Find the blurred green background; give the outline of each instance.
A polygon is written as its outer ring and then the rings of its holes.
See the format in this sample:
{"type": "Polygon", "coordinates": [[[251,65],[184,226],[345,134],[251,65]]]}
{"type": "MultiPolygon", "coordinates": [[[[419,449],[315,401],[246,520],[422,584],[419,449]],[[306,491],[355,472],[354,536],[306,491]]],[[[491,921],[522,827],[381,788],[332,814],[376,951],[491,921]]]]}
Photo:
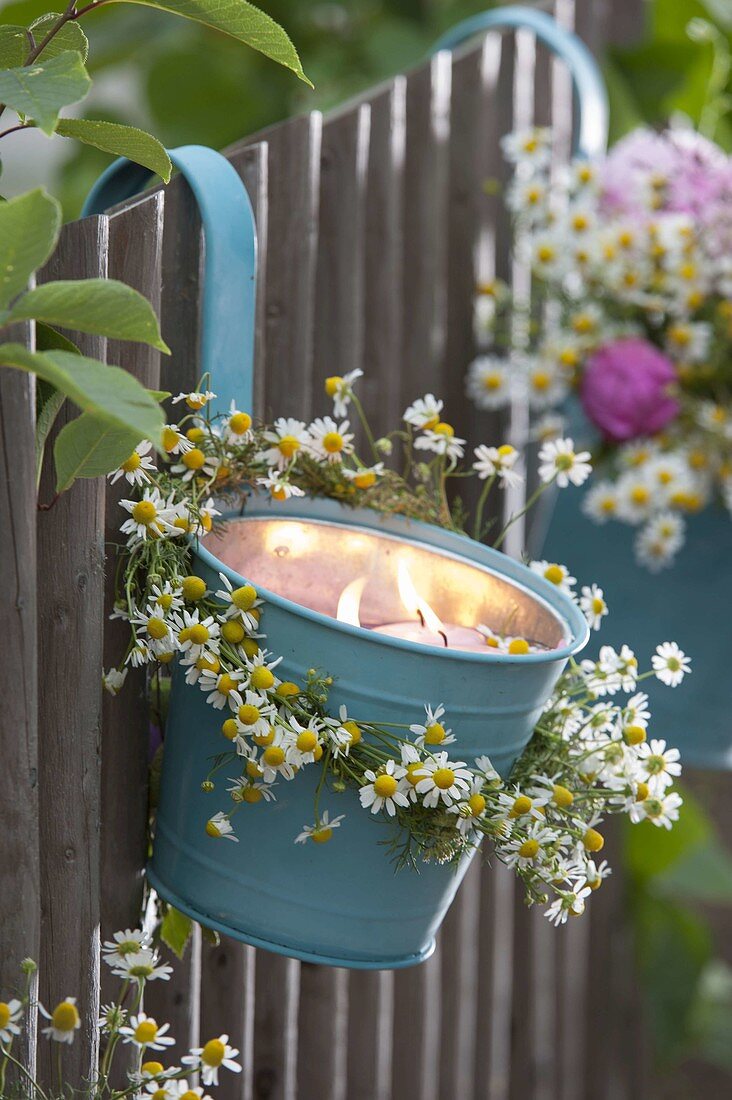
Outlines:
{"type": "MultiPolygon", "coordinates": [[[[394,73],[419,61],[442,31],[467,15],[491,5],[485,0],[279,0],[262,0],[262,6],[288,30],[317,89],[313,93],[281,68],[223,35],[139,6],[115,5],[88,16],[83,23],[91,41],[90,67],[95,79],[94,91],[82,108],[91,115],[142,125],[170,146],[191,141],[221,147],[280,119],[312,107],[327,108],[394,73]]],[[[643,120],[660,123],[679,110],[698,122],[713,64],[712,46],[690,42],[685,29],[691,17],[713,20],[728,41],[732,41],[732,0],[650,0],[645,7],[645,27],[629,28],[635,40],[608,48],[603,59],[612,98],[614,137],[643,120]]],[[[107,158],[87,147],[76,148],[56,137],[48,177],[70,217],[78,213],[81,199],[107,158]]],[[[24,22],[47,10],[46,0],[17,0],[2,7],[4,22],[24,22]]],[[[732,148],[732,129],[727,121],[719,127],[718,140],[732,148]]],[[[612,21],[612,4],[606,4],[608,24],[612,21]]],[[[601,0],[580,0],[589,7],[601,0]]],[[[31,159],[45,155],[34,148],[31,159]]]]}

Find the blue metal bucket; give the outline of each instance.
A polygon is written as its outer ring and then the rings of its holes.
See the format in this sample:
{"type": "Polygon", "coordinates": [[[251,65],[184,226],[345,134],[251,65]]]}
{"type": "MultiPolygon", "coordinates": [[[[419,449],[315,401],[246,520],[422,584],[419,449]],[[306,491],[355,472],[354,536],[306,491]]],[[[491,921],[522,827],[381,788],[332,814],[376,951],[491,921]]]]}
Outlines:
{"type": "MultiPolygon", "coordinates": [[[[457,867],[423,863],[419,870],[394,870],[388,845],[395,826],[363,810],[355,791],[321,793],[320,806],[347,819],[328,845],[294,845],[295,836],[313,817],[313,800],[320,769],[312,768],[277,788],[277,802],[243,806],[236,819],[239,845],[211,839],[205,832],[206,821],[219,806],[221,795],[201,792],[201,781],[222,749],[221,713],[208,705],[199,689],[186,685],[180,670],[175,672],[166,734],[161,791],[150,880],[161,896],[202,923],[248,943],[309,961],[359,968],[396,968],[418,963],[431,955],[436,933],[471,860],[467,855],[457,867]]],[[[565,641],[555,650],[520,657],[433,649],[345,624],[259,588],[264,603],[262,623],[270,649],[285,658],[277,674],[300,683],[311,665],[335,676],[328,707],[335,712],[342,703],[355,718],[407,724],[419,720],[425,702],[444,703],[458,739],[450,753],[470,762],[486,752],[504,776],[529,740],[539,714],[567,660],[587,642],[587,628],[581,613],[567,598],[523,566],[467,538],[423,524],[345,508],[333,501],[290,501],[283,504],[256,503],[237,524],[265,516],[285,516],[373,531],[407,545],[430,548],[449,558],[470,562],[505,580],[556,622],[565,641]]],[[[195,553],[195,568],[211,588],[220,587],[218,572],[224,572],[236,587],[245,579],[202,546],[195,553]]]]}
{"type": "Polygon", "coordinates": [[[604,590],[610,612],[601,630],[601,643],[616,646],[628,641],[638,655],[640,665],[647,665],[658,642],[676,641],[692,660],[692,673],[673,693],[652,679],[642,685],[650,697],[653,719],[650,733],[679,748],[685,763],[702,768],[732,769],[732,681],[729,670],[729,656],[732,651],[732,522],[721,506],[710,506],[701,514],[688,517],[686,542],[672,566],[661,574],[652,574],[634,561],[632,528],[613,522],[598,526],[581,512],[582,492],[560,492],[542,552],[543,557],[566,564],[581,585],[596,581],[604,590]]]}

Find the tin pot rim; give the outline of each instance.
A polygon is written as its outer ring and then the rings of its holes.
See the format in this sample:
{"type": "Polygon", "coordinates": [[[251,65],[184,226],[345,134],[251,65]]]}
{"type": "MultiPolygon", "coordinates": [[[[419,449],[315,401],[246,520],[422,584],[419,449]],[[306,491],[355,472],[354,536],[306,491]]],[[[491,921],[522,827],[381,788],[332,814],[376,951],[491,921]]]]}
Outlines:
{"type": "MultiPolygon", "coordinates": [[[[375,530],[379,535],[420,543],[432,551],[462,560],[468,564],[494,572],[547,604],[566,626],[571,638],[559,648],[521,655],[498,653],[486,646],[486,653],[441,648],[380,634],[365,628],[346,623],[296,603],[262,586],[256,586],[263,600],[288,612],[362,641],[424,656],[434,656],[471,663],[506,665],[544,664],[568,659],[586,646],[590,636],[590,628],[582,611],[567,595],[523,564],[465,535],[406,517],[387,515],[368,508],[349,508],[337,501],[292,497],[288,502],[257,501],[247,511],[231,510],[223,513],[224,520],[271,517],[284,518],[375,530]],[[479,549],[483,563],[460,552],[465,543],[479,549]],[[439,531],[441,540],[449,546],[436,545],[429,538],[439,531]]],[[[248,579],[226,564],[196,538],[191,543],[193,554],[214,572],[226,574],[231,581],[243,585],[248,579]]]]}

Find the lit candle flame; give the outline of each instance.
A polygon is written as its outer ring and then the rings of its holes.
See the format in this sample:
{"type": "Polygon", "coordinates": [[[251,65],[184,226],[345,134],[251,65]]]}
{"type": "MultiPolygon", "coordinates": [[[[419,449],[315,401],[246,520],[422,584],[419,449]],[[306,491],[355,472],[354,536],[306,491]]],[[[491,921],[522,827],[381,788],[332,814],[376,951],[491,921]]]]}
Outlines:
{"type": "Polygon", "coordinates": [[[411,616],[419,615],[428,629],[435,633],[444,633],[443,623],[427,602],[419,593],[414,584],[406,562],[402,559],[399,563],[397,575],[397,582],[399,594],[402,602],[411,616]]]}
{"type": "Polygon", "coordinates": [[[359,612],[362,595],[368,579],[366,574],[350,582],[342,591],[339,598],[337,609],[337,620],[356,626],[361,626],[359,612]]]}

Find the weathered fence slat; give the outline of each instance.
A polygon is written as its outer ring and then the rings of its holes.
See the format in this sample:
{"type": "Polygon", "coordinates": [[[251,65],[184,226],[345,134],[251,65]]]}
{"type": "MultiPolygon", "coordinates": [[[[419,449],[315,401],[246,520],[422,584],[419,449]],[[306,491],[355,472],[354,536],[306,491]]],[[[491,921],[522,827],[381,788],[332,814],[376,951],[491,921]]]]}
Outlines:
{"type": "Polygon", "coordinates": [[[254,948],[240,943],[228,937],[222,937],[220,945],[213,946],[205,942],[202,946],[200,1020],[201,1042],[228,1033],[230,1044],[241,1052],[239,1060],[243,1068],[241,1074],[222,1073],[216,1095],[222,1100],[251,1100],[253,1083],[252,1068],[256,953],[254,948]]]}
{"type": "Polygon", "coordinates": [[[300,975],[300,963],[296,960],[260,951],[257,956],[256,991],[253,1061],[253,1095],[256,1100],[297,1100],[298,1018],[300,975]]]}
{"type": "MultiPolygon", "coordinates": [[[[55,501],[55,472],[50,457],[59,429],[78,413],[65,403],[49,439],[39,493],[42,510],[38,514],[38,590],[39,730],[43,731],[43,750],[39,755],[41,875],[41,1000],[52,1005],[68,996],[77,996],[83,1023],[78,1040],[63,1053],[67,1077],[77,1087],[95,1071],[98,1040],[100,880],[100,763],[104,566],[104,480],[80,481],[55,501]]],[[[64,228],[56,252],[38,279],[43,280],[106,275],[109,221],[104,217],[87,219],[64,228]]],[[[73,334],[83,352],[104,360],[105,339],[73,334]]],[[[49,1046],[41,1047],[41,1077],[48,1082],[50,1074],[49,1046]]]]}
{"type": "Polygon", "coordinates": [[[390,971],[354,971],[349,975],[347,1085],[346,1100],[392,1100],[391,1082],[394,974],[390,971]]]}
{"type": "MultiPolygon", "coordinates": [[[[4,703],[0,720],[0,804],[3,808],[3,886],[0,892],[0,924],[3,946],[0,956],[0,998],[7,1001],[14,993],[23,991],[24,980],[19,968],[24,957],[40,960],[40,886],[38,806],[38,760],[36,602],[35,445],[35,379],[20,371],[0,369],[0,573],[3,578],[3,618],[5,633],[5,650],[0,673],[4,703]]],[[[20,1057],[31,1073],[35,1065],[36,1016],[30,1011],[20,1057]]],[[[26,333],[21,330],[13,334],[21,341],[26,333]]],[[[32,986],[37,993],[37,975],[32,986]]]]}

